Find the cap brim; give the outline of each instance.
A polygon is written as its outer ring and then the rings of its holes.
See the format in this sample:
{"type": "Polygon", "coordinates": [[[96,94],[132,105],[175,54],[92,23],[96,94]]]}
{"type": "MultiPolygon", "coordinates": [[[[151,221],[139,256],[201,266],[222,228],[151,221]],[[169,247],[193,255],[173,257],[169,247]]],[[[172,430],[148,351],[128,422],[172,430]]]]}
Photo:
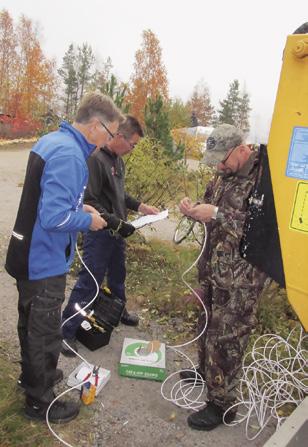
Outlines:
{"type": "Polygon", "coordinates": [[[227,151],[223,150],[224,151],[210,150],[206,150],[205,152],[202,160],[201,163],[206,164],[210,166],[215,166],[225,158],[227,151]]]}

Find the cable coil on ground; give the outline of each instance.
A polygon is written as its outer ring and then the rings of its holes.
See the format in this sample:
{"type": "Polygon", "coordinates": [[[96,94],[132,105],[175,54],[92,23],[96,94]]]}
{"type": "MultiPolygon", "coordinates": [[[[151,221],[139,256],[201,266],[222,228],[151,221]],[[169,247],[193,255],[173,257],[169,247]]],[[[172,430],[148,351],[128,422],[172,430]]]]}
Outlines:
{"type": "Polygon", "coordinates": [[[286,339],[274,334],[266,334],[259,337],[255,342],[251,351],[247,353],[243,361],[243,374],[239,386],[239,402],[229,408],[225,414],[232,409],[238,408],[238,415],[236,420],[225,425],[232,426],[242,422],[246,422],[246,436],[249,441],[256,438],[270,422],[276,422],[276,431],[287,417],[285,414],[286,406],[298,407],[308,393],[308,334],[304,334],[302,327],[295,347],[291,341],[297,328],[294,328],[286,339]],[[257,433],[251,434],[251,427],[258,425],[257,433]]]}
{"type": "MultiPolygon", "coordinates": [[[[300,326],[298,340],[295,347],[291,341],[295,335],[296,327],[292,330],[287,339],[275,334],[266,334],[259,337],[255,342],[251,351],[245,355],[243,360],[242,377],[239,384],[238,395],[238,402],[229,408],[224,415],[224,425],[232,426],[245,422],[247,440],[254,440],[270,422],[275,421],[277,430],[286,418],[286,406],[298,407],[308,393],[308,333],[306,335],[300,326]],[[228,424],[225,419],[228,412],[238,410],[236,419],[228,424]]],[[[187,369],[177,371],[169,375],[161,385],[161,394],[163,398],[182,408],[189,409],[196,411],[204,406],[207,402],[202,397],[206,391],[206,383],[197,371],[196,367],[188,356],[179,349],[197,341],[205,332],[208,320],[206,309],[201,299],[194,289],[185,281],[184,277],[198,262],[204,249],[206,241],[205,237],[199,256],[195,261],[182,275],[183,282],[197,298],[206,314],[206,323],[201,333],[191,341],[177,346],[165,346],[187,360],[196,374],[193,384],[184,379],[177,380],[173,383],[176,376],[182,371],[187,371],[187,369]],[[166,390],[167,384],[170,389],[168,395],[166,390]]],[[[175,243],[181,242],[191,231],[194,226],[190,224],[184,228],[186,232],[181,239],[177,233],[175,243]]],[[[205,236],[207,230],[204,225],[205,236]]]]}
{"type": "MultiPolygon", "coordinates": [[[[174,382],[175,377],[182,371],[187,371],[187,369],[183,369],[170,374],[161,385],[161,394],[164,399],[173,403],[182,408],[194,410],[196,411],[204,406],[206,402],[203,398],[206,386],[205,382],[196,369],[196,365],[192,361],[180,348],[183,348],[195,342],[203,335],[206,330],[208,318],[207,310],[201,298],[195,290],[186,282],[184,278],[197,264],[204,250],[206,242],[206,228],[203,223],[204,233],[205,237],[204,238],[201,250],[197,258],[193,263],[182,275],[182,281],[197,299],[202,307],[206,317],[205,325],[199,335],[192,340],[182,344],[171,346],[166,344],[166,348],[173,351],[187,360],[191,366],[195,373],[195,378],[193,383],[189,383],[184,379],[180,379],[174,382]],[[167,393],[167,385],[172,388],[167,393]]],[[[191,232],[192,227],[191,225],[185,237],[191,232]]]]}

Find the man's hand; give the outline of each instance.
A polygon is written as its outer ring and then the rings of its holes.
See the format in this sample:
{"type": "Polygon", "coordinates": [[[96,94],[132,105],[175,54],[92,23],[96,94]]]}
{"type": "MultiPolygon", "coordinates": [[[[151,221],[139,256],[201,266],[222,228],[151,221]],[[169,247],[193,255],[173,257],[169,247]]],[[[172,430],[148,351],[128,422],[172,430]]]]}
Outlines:
{"type": "Polygon", "coordinates": [[[159,209],[154,206],[150,206],[146,204],[142,203],[141,203],[138,209],[138,213],[139,212],[145,215],[149,215],[158,214],[160,212],[159,209]]]}
{"type": "Polygon", "coordinates": [[[212,219],[216,217],[217,209],[217,207],[213,205],[209,204],[199,204],[192,208],[190,212],[190,217],[200,222],[207,223],[211,221],[212,219]]]}
{"type": "Polygon", "coordinates": [[[182,199],[179,205],[179,210],[180,208],[181,213],[189,217],[191,217],[190,214],[193,207],[193,204],[190,198],[186,197],[183,199],[182,199]]]}
{"type": "Polygon", "coordinates": [[[84,204],[83,207],[83,211],[88,213],[97,214],[99,215],[100,214],[93,206],[86,204],[84,204]]]}
{"type": "Polygon", "coordinates": [[[92,220],[90,227],[90,230],[95,231],[100,230],[107,226],[107,222],[98,214],[100,213],[92,213],[92,212],[90,213],[92,220]]]}
{"type": "Polygon", "coordinates": [[[191,200],[187,197],[183,198],[179,204],[179,208],[182,213],[188,217],[190,217],[195,220],[205,223],[210,222],[216,216],[217,208],[216,206],[209,204],[193,204],[191,200]]]}
{"type": "Polygon", "coordinates": [[[126,222],[122,221],[121,224],[121,225],[117,232],[124,238],[125,238],[133,234],[135,230],[135,227],[132,225],[126,222]]]}

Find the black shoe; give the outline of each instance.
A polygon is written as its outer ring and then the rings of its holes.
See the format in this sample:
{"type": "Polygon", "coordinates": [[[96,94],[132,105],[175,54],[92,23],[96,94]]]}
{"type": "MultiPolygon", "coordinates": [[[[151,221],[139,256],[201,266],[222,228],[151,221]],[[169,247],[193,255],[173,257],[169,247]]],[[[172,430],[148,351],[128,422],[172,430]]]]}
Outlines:
{"type": "Polygon", "coordinates": [[[139,317],[135,314],[129,314],[125,307],[121,319],[121,323],[125,325],[132,326],[137,326],[139,323],[139,317]]]}
{"type": "MultiPolygon", "coordinates": [[[[53,385],[54,386],[61,382],[63,379],[63,371],[60,369],[56,369],[54,378],[53,385]]],[[[17,381],[17,385],[20,389],[24,391],[25,389],[25,384],[23,378],[23,376],[22,373],[17,381]]]]}
{"type": "Polygon", "coordinates": [[[201,372],[200,368],[196,368],[196,372],[198,373],[197,375],[193,369],[192,369],[180,371],[180,373],[179,374],[181,379],[185,379],[185,382],[188,383],[194,384],[195,380],[196,382],[196,386],[200,386],[202,385],[200,376],[201,376],[203,381],[205,381],[205,375],[201,372]]]}
{"type": "MultiPolygon", "coordinates": [[[[207,406],[201,410],[197,412],[190,415],[187,420],[190,427],[194,429],[199,430],[209,431],[216,428],[216,427],[224,422],[223,417],[225,410],[218,406],[212,402],[208,402],[207,406]]],[[[232,412],[228,412],[225,418],[225,422],[230,423],[235,419],[236,415],[236,411],[232,412]]]]}
{"type": "MultiPolygon", "coordinates": [[[[49,412],[48,416],[48,420],[53,423],[63,423],[68,422],[74,419],[79,413],[79,404],[75,402],[71,401],[65,401],[57,400],[52,406],[49,412]]],[[[35,420],[46,420],[46,414],[49,404],[43,404],[39,402],[36,402],[28,398],[26,401],[25,411],[25,415],[28,419],[35,420]]]]}
{"type": "Polygon", "coordinates": [[[76,357],[76,354],[63,342],[65,341],[74,351],[78,352],[78,350],[76,338],[66,338],[62,341],[62,345],[61,352],[62,354],[67,357],[76,357]]]}

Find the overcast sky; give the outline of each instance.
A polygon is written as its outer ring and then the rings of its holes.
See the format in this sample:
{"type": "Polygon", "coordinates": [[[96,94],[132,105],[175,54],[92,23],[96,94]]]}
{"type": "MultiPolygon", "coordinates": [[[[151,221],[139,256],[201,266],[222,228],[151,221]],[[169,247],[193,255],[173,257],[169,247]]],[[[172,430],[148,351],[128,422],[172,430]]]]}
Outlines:
{"type": "Polygon", "coordinates": [[[219,100],[224,99],[230,82],[235,79],[239,80],[241,85],[246,87],[251,99],[251,138],[265,141],[270,124],[280,74],[282,53],[287,36],[308,19],[308,0],[302,0],[219,0],[118,0],[114,1],[100,0],[1,0],[0,7],[7,9],[13,18],[17,19],[22,13],[40,24],[43,50],[47,56],[56,58],[59,65],[68,46],[71,42],[81,45],[84,41],[91,45],[96,55],[104,59],[111,56],[115,73],[124,81],[128,81],[133,69],[135,51],[141,46],[143,29],[151,29],[159,39],[162,49],[163,61],[167,70],[170,96],[179,97],[186,101],[191,94],[194,86],[201,80],[205,81],[209,88],[213,104],[217,106],[219,100]]]}

